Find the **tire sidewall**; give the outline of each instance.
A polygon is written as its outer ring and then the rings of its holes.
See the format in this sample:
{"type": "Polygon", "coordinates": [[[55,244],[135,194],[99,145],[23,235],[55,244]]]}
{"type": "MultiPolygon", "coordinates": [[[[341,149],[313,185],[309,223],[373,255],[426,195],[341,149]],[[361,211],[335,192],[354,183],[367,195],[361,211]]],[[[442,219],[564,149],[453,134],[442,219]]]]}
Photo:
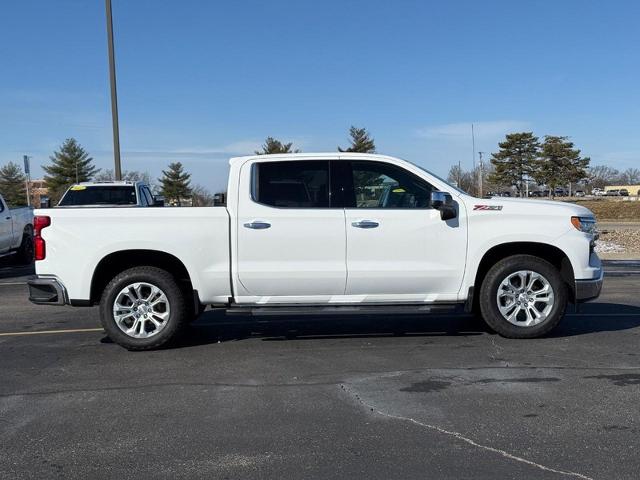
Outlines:
{"type": "Polygon", "coordinates": [[[566,285],[558,269],[548,262],[538,257],[526,255],[518,255],[501,260],[489,270],[483,282],[481,289],[480,305],[483,318],[492,329],[503,336],[511,338],[532,338],[542,336],[557,326],[564,314],[568,298],[566,285]],[[496,299],[499,286],[507,276],[521,270],[529,270],[540,274],[548,280],[553,290],[554,296],[554,304],[547,318],[539,324],[529,327],[513,325],[503,317],[499,310],[496,299]]]}
{"type": "Polygon", "coordinates": [[[23,265],[27,265],[32,263],[34,259],[33,239],[33,235],[30,229],[23,233],[22,241],[18,250],[18,262],[23,265]]]}
{"type": "Polygon", "coordinates": [[[100,302],[100,322],[110,338],[118,344],[130,350],[145,350],[159,347],[174,339],[181,329],[186,315],[185,306],[185,300],[182,292],[173,278],[168,272],[154,267],[140,267],[127,270],[119,274],[111,280],[105,289],[100,302]],[[165,293],[170,307],[170,314],[165,327],[158,333],[148,338],[140,339],[129,336],[120,329],[113,318],[113,304],[119,292],[128,285],[137,282],[145,282],[158,287],[165,293]]]}

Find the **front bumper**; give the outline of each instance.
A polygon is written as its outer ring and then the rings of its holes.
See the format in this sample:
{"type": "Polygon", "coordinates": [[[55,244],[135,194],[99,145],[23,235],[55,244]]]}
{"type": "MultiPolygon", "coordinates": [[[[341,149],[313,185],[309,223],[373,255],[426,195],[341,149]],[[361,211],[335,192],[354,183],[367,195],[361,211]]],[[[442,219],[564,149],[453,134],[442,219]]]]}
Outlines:
{"type": "Polygon", "coordinates": [[[583,302],[597,298],[600,294],[602,287],[604,274],[601,270],[599,277],[594,279],[585,279],[575,280],[575,296],[576,302],[583,302]]]}
{"type": "Polygon", "coordinates": [[[69,303],[67,293],[65,288],[57,278],[53,277],[45,277],[33,276],[35,277],[30,277],[27,283],[29,288],[29,299],[33,304],[56,305],[64,305],[69,303]]]}

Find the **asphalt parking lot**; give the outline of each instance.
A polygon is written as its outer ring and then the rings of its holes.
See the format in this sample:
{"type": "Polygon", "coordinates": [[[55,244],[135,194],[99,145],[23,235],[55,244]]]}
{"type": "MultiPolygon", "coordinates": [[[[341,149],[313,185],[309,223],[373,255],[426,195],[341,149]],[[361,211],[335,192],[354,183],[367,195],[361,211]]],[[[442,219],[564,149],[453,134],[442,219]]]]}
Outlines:
{"type": "Polygon", "coordinates": [[[334,478],[528,478],[636,479],[640,470],[640,295],[640,263],[607,263],[605,288],[599,300],[569,314],[551,337],[535,340],[508,340],[486,332],[481,323],[469,316],[270,318],[266,321],[206,311],[176,348],[133,354],[109,342],[100,330],[95,308],[41,307],[29,304],[24,281],[30,270],[0,266],[0,472],[1,478],[334,478]]]}

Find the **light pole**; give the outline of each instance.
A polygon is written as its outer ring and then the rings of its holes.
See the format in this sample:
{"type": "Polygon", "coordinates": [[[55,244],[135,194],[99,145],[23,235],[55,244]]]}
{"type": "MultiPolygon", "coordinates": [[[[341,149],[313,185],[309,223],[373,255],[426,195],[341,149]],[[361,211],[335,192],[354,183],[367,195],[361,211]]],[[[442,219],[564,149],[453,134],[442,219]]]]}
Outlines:
{"type": "Polygon", "coordinates": [[[116,180],[121,180],[121,165],[120,152],[119,131],[118,118],[117,95],[116,83],[115,60],[114,51],[113,28],[112,15],[111,0],[105,0],[106,4],[106,19],[107,25],[108,47],[109,65],[110,85],[113,135],[114,153],[114,171],[116,180]]]}
{"type": "Polygon", "coordinates": [[[31,206],[30,185],[31,180],[30,175],[30,157],[26,155],[23,155],[24,169],[26,177],[26,188],[27,202],[27,206],[31,206]]]}

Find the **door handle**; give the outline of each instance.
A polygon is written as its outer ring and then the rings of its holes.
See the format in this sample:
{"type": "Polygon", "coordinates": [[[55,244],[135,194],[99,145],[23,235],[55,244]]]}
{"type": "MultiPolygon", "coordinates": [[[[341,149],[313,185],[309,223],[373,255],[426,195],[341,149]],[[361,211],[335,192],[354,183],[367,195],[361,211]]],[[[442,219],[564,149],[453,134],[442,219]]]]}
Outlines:
{"type": "Polygon", "coordinates": [[[374,221],[368,220],[364,220],[360,221],[351,223],[353,227],[366,229],[377,228],[379,225],[379,223],[374,221]]]}
{"type": "Polygon", "coordinates": [[[254,222],[246,223],[245,222],[244,227],[252,229],[265,229],[270,228],[271,224],[266,222],[260,221],[252,221],[254,222]]]}

